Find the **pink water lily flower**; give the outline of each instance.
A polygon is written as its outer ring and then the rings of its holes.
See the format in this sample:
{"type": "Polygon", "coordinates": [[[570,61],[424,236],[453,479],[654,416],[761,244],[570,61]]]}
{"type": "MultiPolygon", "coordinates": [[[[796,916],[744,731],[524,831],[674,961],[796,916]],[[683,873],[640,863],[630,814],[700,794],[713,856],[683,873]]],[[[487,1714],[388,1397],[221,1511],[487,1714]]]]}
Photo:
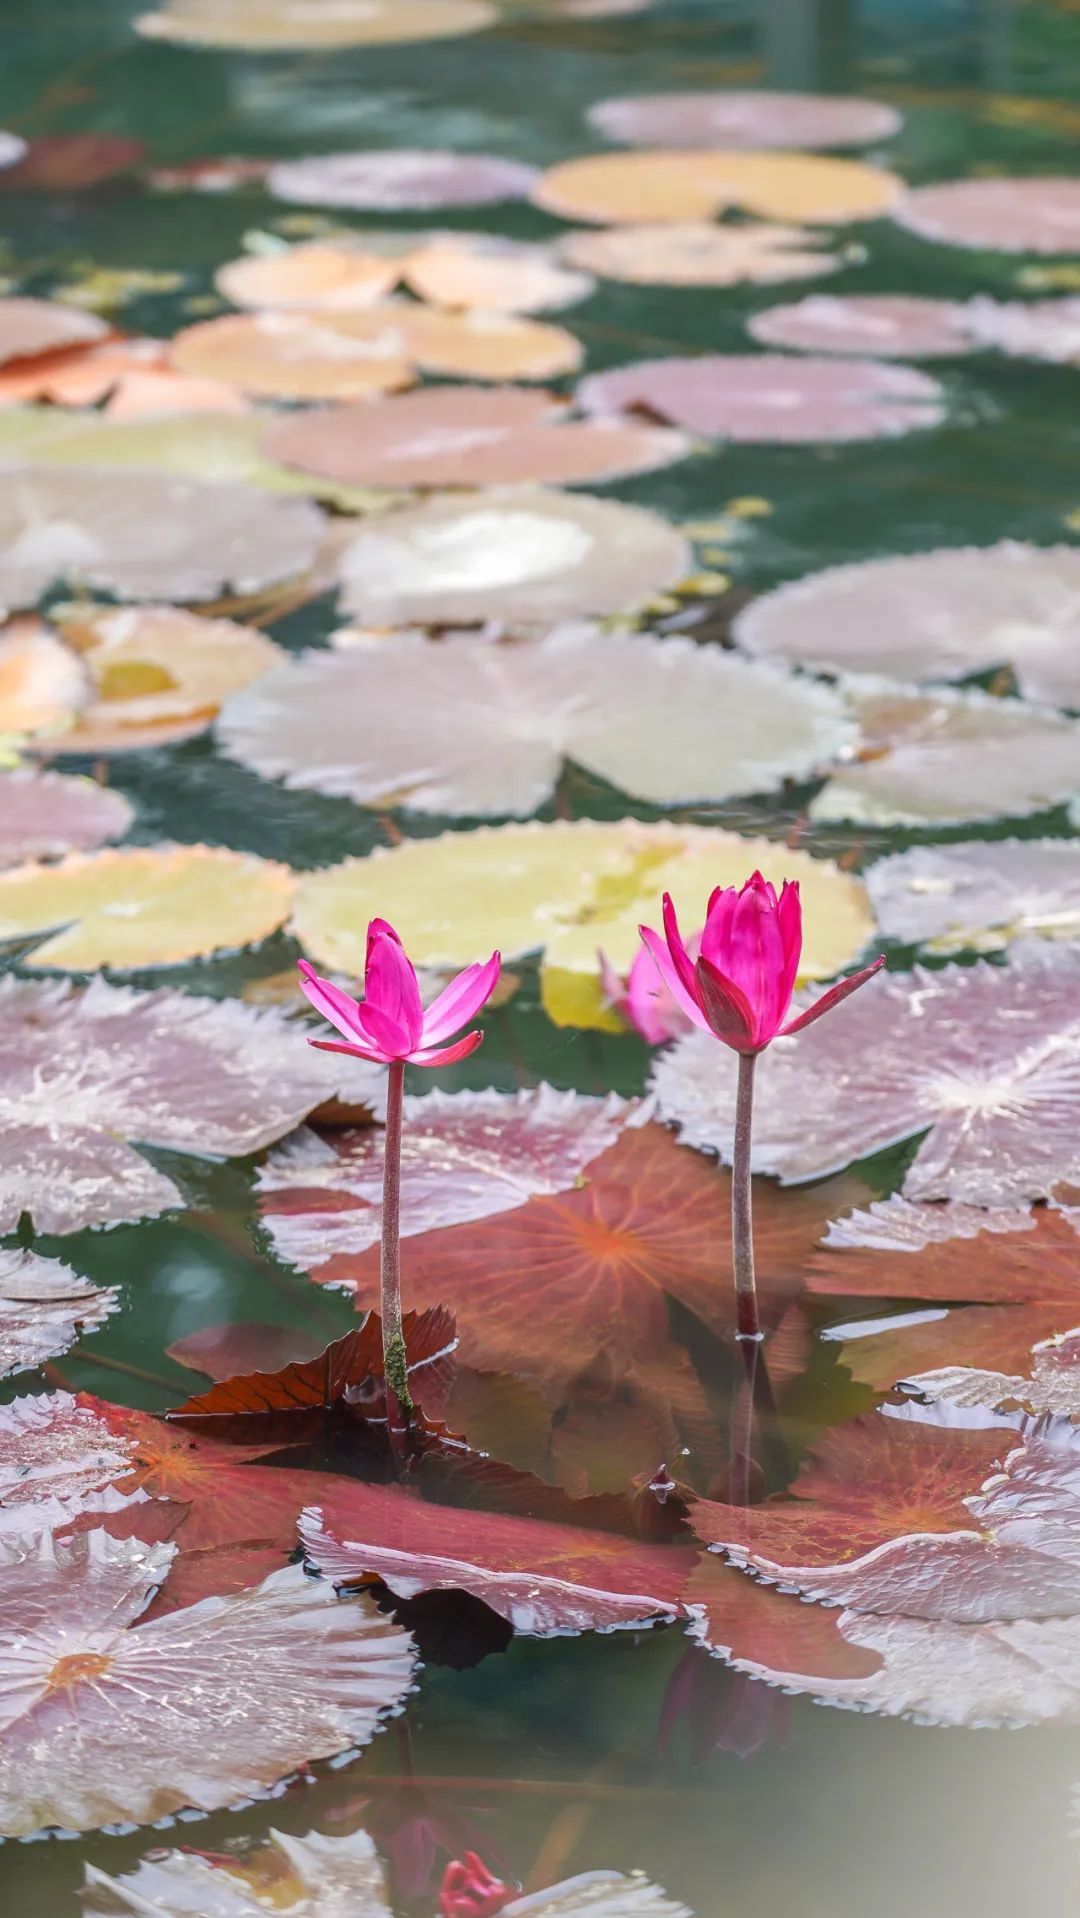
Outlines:
{"type": "MultiPolygon", "coordinates": [[[[661,1046],[689,1031],[690,1021],[663,978],[651,953],[643,947],[636,954],[624,981],[602,951],[598,955],[602,988],[605,1001],[649,1046],[661,1046]]],[[[699,941],[696,936],[688,942],[688,951],[696,957],[699,941]]]]}
{"type": "Polygon", "coordinates": [[[316,1048],[351,1055],[385,1066],[400,1062],[426,1067],[450,1064],[468,1056],[482,1044],[483,1033],[477,1029],[455,1040],[454,1036],[484,1006],[499,979],[501,960],[498,951],[485,963],[474,963],[459,973],[427,1009],[423,1007],[416,973],[395,930],[383,919],[373,919],[368,928],[363,999],[357,1000],[317,973],[308,961],[300,961],[301,989],[310,1004],[343,1035],[343,1041],[309,1040],[316,1048]]]}
{"type": "Polygon", "coordinates": [[[741,888],[717,888],[710,897],[697,960],[681,936],[670,894],[663,898],[664,936],[642,926],[640,934],[668,990],[687,1018],[741,1054],[757,1054],[778,1037],[802,1031],[872,977],[885,963],[883,957],[834,985],[801,1014],[788,1018],[802,950],[802,917],[798,882],[785,881],[778,897],[774,886],[757,870],[741,888]]]}

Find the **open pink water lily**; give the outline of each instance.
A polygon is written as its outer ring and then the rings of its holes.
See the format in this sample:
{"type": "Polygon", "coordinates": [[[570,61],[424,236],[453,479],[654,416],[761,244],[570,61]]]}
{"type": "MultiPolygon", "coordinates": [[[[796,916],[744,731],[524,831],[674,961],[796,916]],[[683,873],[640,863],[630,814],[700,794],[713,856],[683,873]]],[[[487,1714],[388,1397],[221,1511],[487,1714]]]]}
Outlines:
{"type": "MultiPolygon", "coordinates": [[[[651,953],[642,947],[636,955],[624,981],[602,951],[598,955],[602,988],[606,1003],[651,1046],[661,1046],[680,1036],[689,1029],[690,1021],[666,983],[651,953]]],[[[697,935],[686,943],[689,953],[695,957],[701,940],[697,935]]]]}
{"type": "Polygon", "coordinates": [[[672,899],[663,895],[664,935],[641,926],[642,939],[672,997],[690,1020],[741,1054],[756,1054],[777,1038],[801,1031],[862,985],[884,965],[884,957],[838,982],[798,1016],[788,1017],[802,949],[802,921],[798,882],[784,882],[778,899],[774,886],[756,871],[742,888],[717,888],[710,898],[697,961],[681,937],[672,899]]]}
{"type": "Polygon", "coordinates": [[[474,963],[460,972],[426,1010],[423,1006],[415,970],[395,930],[383,919],[373,919],[368,928],[363,999],[357,1000],[317,973],[309,961],[300,961],[301,989],[310,1004],[343,1035],[342,1041],[309,1040],[318,1049],[353,1055],[383,1066],[401,1062],[428,1067],[453,1063],[470,1055],[482,1044],[483,1033],[476,1029],[455,1040],[453,1036],[484,1006],[498,981],[502,960],[496,951],[486,963],[474,963]]]}

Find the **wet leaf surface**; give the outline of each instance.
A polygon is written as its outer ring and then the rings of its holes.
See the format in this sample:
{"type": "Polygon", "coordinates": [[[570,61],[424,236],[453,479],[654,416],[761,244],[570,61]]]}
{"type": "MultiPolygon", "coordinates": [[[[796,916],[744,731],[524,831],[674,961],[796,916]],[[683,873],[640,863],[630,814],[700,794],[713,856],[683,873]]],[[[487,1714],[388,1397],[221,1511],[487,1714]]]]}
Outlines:
{"type": "Polygon", "coordinates": [[[81,1334],[96,1330],[119,1307],[119,1289],[95,1286],[62,1262],[33,1252],[0,1249],[0,1377],[27,1370],[65,1352],[81,1334]]]}
{"type": "Polygon", "coordinates": [[[915,849],[875,862],[866,878],[881,932],[886,937],[936,953],[997,951],[1026,936],[1070,940],[1080,935],[1080,847],[1067,840],[1010,840],[915,849]]]}

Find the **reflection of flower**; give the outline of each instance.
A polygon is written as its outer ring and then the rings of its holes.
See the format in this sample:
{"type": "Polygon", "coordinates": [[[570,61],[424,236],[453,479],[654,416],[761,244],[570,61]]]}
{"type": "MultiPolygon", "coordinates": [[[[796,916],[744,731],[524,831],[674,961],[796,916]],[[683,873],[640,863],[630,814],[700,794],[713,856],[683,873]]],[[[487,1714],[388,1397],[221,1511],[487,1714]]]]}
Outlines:
{"type": "Polygon", "coordinates": [[[439,1918],[492,1918],[503,1909],[515,1894],[492,1873],[475,1852],[469,1851],[464,1861],[456,1860],[447,1865],[439,1900],[439,1918]]]}
{"type": "Polygon", "coordinates": [[[686,1650],[669,1679],[661,1709],[658,1736],[661,1753],[668,1753],[677,1724],[686,1723],[693,1762],[699,1764],[715,1751],[727,1751],[744,1760],[754,1757],[771,1739],[781,1746],[786,1742],[790,1715],[790,1701],[778,1690],[743,1673],[733,1672],[715,1660],[703,1658],[694,1648],[686,1650]]]}
{"type": "Polygon", "coordinates": [[[487,1841],[470,1817],[432,1803],[418,1784],[405,1783],[384,1800],[349,1802],[348,1811],[350,1816],[359,1810],[386,1863],[397,1899],[406,1906],[431,1899],[440,1858],[449,1861],[468,1853],[475,1843],[487,1841]]]}
{"type": "MultiPolygon", "coordinates": [[[[602,951],[598,954],[604,999],[649,1045],[658,1046],[680,1036],[689,1028],[690,1022],[665,982],[651,953],[641,948],[635,957],[624,982],[602,951]]],[[[696,954],[697,942],[691,939],[687,949],[696,954]]]]}
{"type": "Polygon", "coordinates": [[[308,961],[300,961],[301,989],[311,1005],[343,1035],[344,1043],[312,1039],[310,1043],[320,1049],[351,1054],[384,1066],[402,1062],[429,1067],[452,1063],[471,1054],[482,1043],[482,1032],[474,1031],[450,1044],[444,1044],[485,1005],[499,978],[500,956],[496,952],[485,964],[475,963],[460,973],[425,1011],[422,1005],[416,973],[395,930],[384,920],[374,919],[369,924],[363,999],[358,1001],[318,974],[308,961]]]}

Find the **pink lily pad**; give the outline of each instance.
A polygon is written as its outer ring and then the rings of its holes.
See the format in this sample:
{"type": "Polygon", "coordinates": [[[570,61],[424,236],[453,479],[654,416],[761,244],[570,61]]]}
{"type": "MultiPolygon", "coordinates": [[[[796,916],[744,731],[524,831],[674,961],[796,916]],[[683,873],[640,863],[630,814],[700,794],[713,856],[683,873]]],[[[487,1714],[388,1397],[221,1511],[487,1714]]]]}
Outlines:
{"type": "Polygon", "coordinates": [[[1080,299],[1076,296],[1042,301],[1002,302],[983,297],[972,300],[966,308],[968,330],[976,343],[1014,357],[1074,364],[1080,357],[1080,299]]]}
{"type": "Polygon", "coordinates": [[[1019,938],[1037,936],[1065,940],[1080,939],[1080,843],[1068,839],[993,841],[914,849],[876,862],[865,877],[881,932],[887,937],[937,953],[1001,950],[1019,938]]]}
{"type": "Polygon", "coordinates": [[[939,424],[944,416],[944,393],[938,382],[912,368],[854,359],[806,358],[764,354],[735,356],[715,355],[647,361],[586,378],[578,388],[578,401],[588,413],[641,411],[688,431],[737,443],[786,444],[851,441],[893,436],[939,424]]]}
{"type": "Polygon", "coordinates": [[[32,1368],[68,1350],[81,1333],[96,1330],[119,1305],[118,1289],[97,1287],[60,1261],[30,1251],[0,1249],[0,1377],[32,1368]]]}
{"type": "Polygon", "coordinates": [[[954,357],[972,352],[974,344],[966,322],[967,310],[961,303],[925,297],[898,295],[845,296],[814,293],[795,303],[773,307],[752,316],[747,324],[751,336],[763,345],[816,353],[861,355],[881,359],[954,357]]]}
{"type": "Polygon", "coordinates": [[[25,1211],[32,1215],[39,1231],[57,1233],[151,1216],[184,1203],[178,1187],[127,1142],[133,1140],[207,1157],[249,1154],[282,1137],[334,1090],[335,1078],[305,1043],[302,1030],[274,1011],[166,991],[142,993],[94,981],[86,990],[10,977],[0,983],[0,1136],[5,1142],[0,1180],[0,1231],[12,1231],[25,1211]]]}
{"type": "Polygon", "coordinates": [[[481,205],[526,198],[539,176],[537,169],[494,155],[434,150],[370,150],[327,154],[277,164],[268,172],[267,187],[272,196],[293,203],[381,211],[481,205]]]}
{"type": "MultiPolygon", "coordinates": [[[[1058,1186],[1080,1185],[1080,949],[1029,941],[1015,948],[1010,963],[882,975],[802,1033],[770,1047],[757,1078],[754,1167],[790,1183],[816,1178],[919,1133],[927,1133],[903,1181],[903,1195],[914,1200],[946,1199],[994,1208],[1052,1195],[1058,1186]]],[[[662,1117],[680,1125],[685,1142],[731,1157],[736,1058],[704,1032],[684,1037],[657,1061],[652,1078],[662,1117]]]]}
{"type": "Polygon", "coordinates": [[[139,1488],[119,1489],[117,1482],[132,1470],[132,1448],[121,1434],[112,1432],[92,1408],[64,1392],[17,1398],[0,1408],[0,1535],[28,1537],[54,1531],[83,1514],[118,1511],[149,1496],[139,1488]]]}
{"type": "Polygon", "coordinates": [[[86,778],[25,770],[0,774],[0,868],[38,860],[58,858],[71,851],[86,850],[123,836],[131,823],[134,809],[124,796],[86,778]]]}
{"type": "Polygon", "coordinates": [[[635,146],[746,149],[822,149],[858,146],[893,136],[903,122],[898,111],[886,103],[860,98],[809,93],[749,91],[733,89],[713,92],[675,92],[610,99],[589,108],[588,121],[609,140],[635,146]]]}
{"type": "Polygon", "coordinates": [[[1066,176],[960,180],[913,189],[902,198],[893,211],[899,223],[926,240],[960,247],[1009,253],[1070,254],[1080,251],[1080,180],[1066,176]]]}

